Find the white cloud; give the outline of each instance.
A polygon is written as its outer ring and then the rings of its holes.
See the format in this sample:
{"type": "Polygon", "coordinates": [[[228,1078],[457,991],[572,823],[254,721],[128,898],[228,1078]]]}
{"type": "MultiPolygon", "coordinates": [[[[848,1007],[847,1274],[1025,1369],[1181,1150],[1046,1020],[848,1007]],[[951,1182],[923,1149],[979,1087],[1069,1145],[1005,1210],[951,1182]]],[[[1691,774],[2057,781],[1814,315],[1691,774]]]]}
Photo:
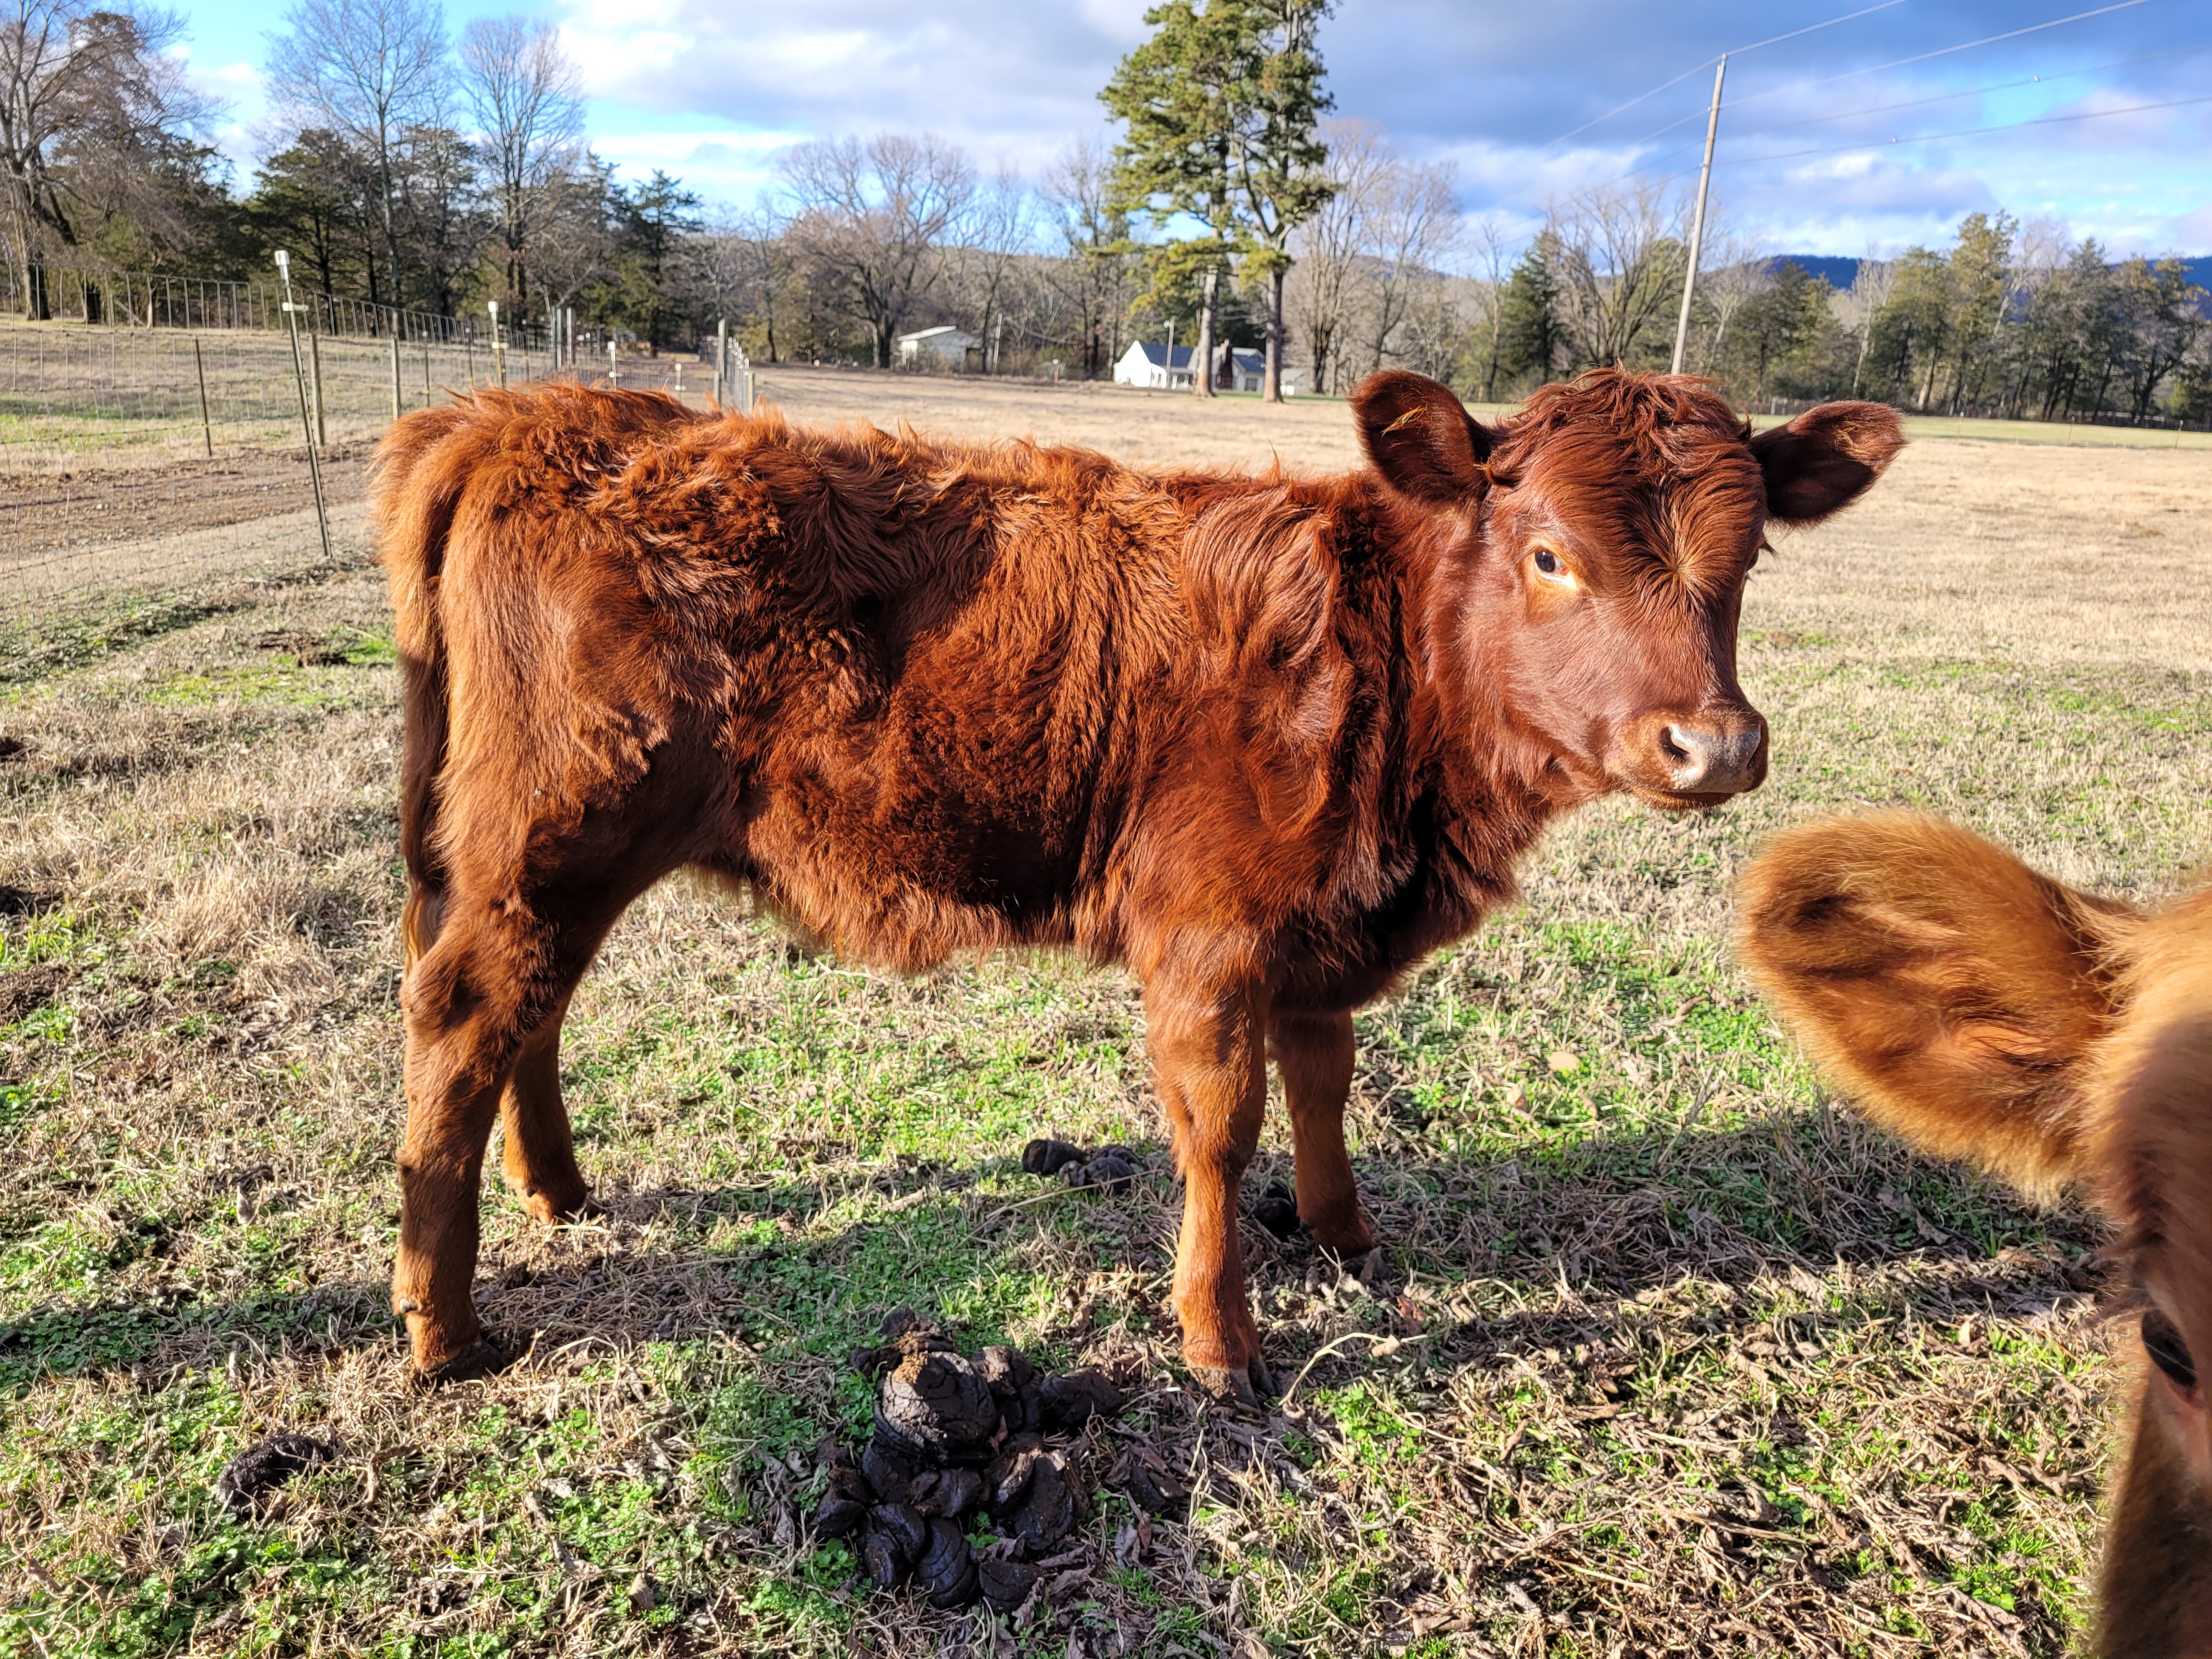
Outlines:
{"type": "Polygon", "coordinates": [[[1122,53],[1142,35],[1143,0],[1092,0],[1073,8],[997,0],[928,9],[888,0],[829,0],[776,10],[747,8],[741,14],[715,0],[570,0],[562,29],[597,99],[645,112],[689,112],[727,121],[738,128],[805,137],[894,130],[935,131],[996,160],[1031,167],[1104,118],[1095,96],[1122,53]]]}

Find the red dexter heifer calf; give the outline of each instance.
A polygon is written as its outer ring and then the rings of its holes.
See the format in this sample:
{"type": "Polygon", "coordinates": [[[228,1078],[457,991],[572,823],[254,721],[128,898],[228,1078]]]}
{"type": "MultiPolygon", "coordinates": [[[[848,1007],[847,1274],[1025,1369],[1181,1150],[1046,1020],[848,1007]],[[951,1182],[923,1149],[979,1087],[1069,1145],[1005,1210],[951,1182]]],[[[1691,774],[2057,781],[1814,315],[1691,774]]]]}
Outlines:
{"type": "Polygon", "coordinates": [[[690,411],[662,398],[562,388],[482,395],[402,420],[381,450],[378,503],[405,670],[406,1132],[395,1294],[423,1374],[453,1377],[497,1362],[471,1304],[480,1162],[495,1116],[504,1120],[507,1177],[534,1215],[554,1220],[586,1203],[557,1085],[556,1042],[568,999],[605,934],[634,898],[682,866],[716,873],[837,951],[909,972],[975,949],[1054,944],[1130,965],[1143,981],[1152,1068],[1187,1190],[1174,1291],[1188,1363],[1207,1387],[1243,1393],[1264,1377],[1237,1240],[1237,1188],[1261,1129],[1267,1054],[1280,1067],[1293,1131],[1298,1212],[1326,1248],[1370,1249],[1341,1138],[1356,1009],[1514,893],[1514,863],[1556,813],[1616,789],[1674,810],[1711,806],[1762,781],[1767,734],[1734,673],[1738,602],[1768,522],[1820,520],[1868,487],[1901,443],[1893,415],[1874,404],[1832,404],[1758,437],[1699,382],[1604,372],[1539,393],[1515,421],[1486,429],[1443,385],[1401,373],[1371,377],[1352,400],[1370,466],[1323,479],[1142,474],[1082,450],[969,446],[690,411]]]}
{"type": "Polygon", "coordinates": [[[2196,1356],[2212,1354],[2212,886],[2153,913],[2075,892],[2035,873],[2002,849],[1938,820],[1886,816],[1817,823],[1778,837],[1744,878],[1742,945],[1748,964],[1817,1061],[1877,1120],[1930,1152],[1969,1160],[2036,1195],[2079,1180],[2122,1231],[2118,1247],[2144,1309],[2131,1443],[2113,1494],[2103,1565],[2100,1652],[2114,1659],[2212,1656],[2212,1450],[2196,1356]]]}

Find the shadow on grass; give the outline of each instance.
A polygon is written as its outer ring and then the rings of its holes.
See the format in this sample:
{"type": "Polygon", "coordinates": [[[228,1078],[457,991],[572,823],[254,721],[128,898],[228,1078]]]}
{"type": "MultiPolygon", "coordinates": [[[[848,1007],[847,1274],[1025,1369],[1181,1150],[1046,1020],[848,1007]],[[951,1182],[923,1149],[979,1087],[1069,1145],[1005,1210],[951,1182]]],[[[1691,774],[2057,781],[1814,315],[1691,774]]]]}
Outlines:
{"type": "MultiPolygon", "coordinates": [[[[1859,1310],[1954,1318],[1964,1309],[2027,1316],[2094,1290],[2099,1232],[2076,1209],[2035,1212],[1977,1178],[1925,1160],[1851,1121],[1819,1111],[1783,1114],[1718,1130],[1668,1128],[1540,1151],[1497,1147],[1459,1157],[1363,1160],[1358,1172],[1369,1212],[1390,1249],[1389,1275],[1541,1310],[1506,1312],[1431,1332],[1430,1362],[1480,1363],[1525,1344],[1602,1340],[1638,1297],[1693,1279],[1741,1291],[1782,1280],[1813,1295],[1839,1263],[1881,1284],[1859,1310]]],[[[1037,1272],[1036,1230],[1049,1235],[1046,1272],[1114,1265],[1158,1283],[1169,1273],[1180,1196],[1165,1150],[1151,1147],[1148,1174],[1129,1196],[979,1189],[979,1179],[1007,1172],[1010,1160],[719,1186],[613,1190],[605,1220],[555,1231],[526,1226],[505,1259],[488,1243],[477,1290],[485,1322],[511,1345],[617,1351],[720,1333],[792,1352],[835,1357],[901,1303],[939,1309],[956,1327],[997,1328],[990,1295],[948,1301],[957,1285],[1037,1272]]],[[[20,1392],[44,1376],[153,1372],[218,1362],[233,1347],[331,1352],[399,1340],[383,1279],[329,1281],[298,1293],[46,1304],[0,1327],[0,1390],[20,1392]]],[[[1277,1241],[1248,1218],[1243,1228],[1248,1268],[1267,1331],[1270,1292],[1312,1285],[1320,1254],[1300,1235],[1277,1241]]],[[[1367,1362],[1358,1351],[1320,1361],[1316,1383],[1356,1376],[1367,1362]]],[[[1156,1303],[1098,1310],[1144,1328],[1164,1319],[1156,1303]]],[[[1263,1156],[1246,1179],[1248,1200],[1291,1162],[1263,1156]]],[[[1267,1338],[1271,1364],[1305,1364],[1278,1328],[1267,1338]]],[[[1753,1325],[1765,1316],[1740,1303],[1735,1319],[1753,1325]]]]}

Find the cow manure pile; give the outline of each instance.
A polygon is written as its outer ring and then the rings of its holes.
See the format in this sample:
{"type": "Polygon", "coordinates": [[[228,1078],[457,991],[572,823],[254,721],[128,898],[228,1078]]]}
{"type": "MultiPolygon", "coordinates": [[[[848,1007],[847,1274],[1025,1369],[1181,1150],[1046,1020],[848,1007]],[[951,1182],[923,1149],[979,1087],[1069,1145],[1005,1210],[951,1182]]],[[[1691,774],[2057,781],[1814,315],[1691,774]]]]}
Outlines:
{"type": "MultiPolygon", "coordinates": [[[[828,1484],[812,1519],[821,1539],[854,1538],[867,1578],[885,1591],[911,1581],[933,1607],[952,1610],[984,1600],[994,1611],[1012,1613],[1030,1599],[1057,1548],[1091,1511],[1084,1460],[1073,1438],[1095,1418],[1114,1419],[1125,1403],[1119,1387],[1096,1368],[1057,1376],[1040,1371],[1015,1347],[988,1346],[970,1358],[921,1316],[901,1309],[884,1322],[884,1344],[854,1352],[854,1367],[876,1381],[872,1437],[857,1450],[827,1441],[817,1460],[828,1468],[828,1484]],[[979,1550],[968,1534],[986,1522],[999,1535],[979,1550]]],[[[1135,1503],[1156,1516],[1178,1511],[1190,1495],[1158,1457],[1125,1452],[1108,1477],[1135,1503]]]]}
{"type": "Polygon", "coordinates": [[[1057,1178],[1069,1189],[1102,1189],[1113,1196],[1128,1193],[1141,1162],[1137,1154],[1123,1146],[1107,1146],[1092,1153],[1065,1140],[1037,1138],[1025,1145],[1021,1166],[1029,1174],[1057,1178]]]}
{"type": "Polygon", "coordinates": [[[312,1466],[339,1455],[337,1445],[299,1433],[286,1432],[270,1436],[241,1452],[225,1467],[215,1484],[213,1494],[219,1506],[233,1514],[251,1513],[257,1499],[312,1466]]]}

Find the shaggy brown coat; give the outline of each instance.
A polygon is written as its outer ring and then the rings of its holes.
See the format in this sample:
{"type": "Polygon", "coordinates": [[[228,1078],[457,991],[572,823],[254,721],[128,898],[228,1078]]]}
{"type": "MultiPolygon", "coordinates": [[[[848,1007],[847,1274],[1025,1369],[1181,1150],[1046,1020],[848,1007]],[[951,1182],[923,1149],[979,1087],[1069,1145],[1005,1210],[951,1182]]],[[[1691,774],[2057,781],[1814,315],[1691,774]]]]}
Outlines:
{"type": "Polygon", "coordinates": [[[377,500],[404,666],[408,1129],[395,1297],[427,1375],[457,1376],[497,1362],[471,1307],[478,1170],[494,1116],[504,1115],[506,1174],[536,1215],[563,1218],[586,1204],[557,1084],[557,1036],[568,996],[609,927],[640,893],[680,866],[714,872],[838,952],[908,971],[989,947],[1056,945],[1131,966],[1144,983],[1150,1053],[1188,1191],[1175,1290],[1188,1360],[1208,1385],[1243,1391],[1263,1374],[1237,1236],[1237,1185],[1257,1139],[1270,1050],[1286,1086],[1302,1218],[1330,1249],[1370,1249],[1341,1136],[1355,1009],[1514,894],[1514,863],[1559,811],[1622,787],[1671,809],[1713,805],[1764,777],[1766,735],[1735,680],[1736,609],[1769,518],[1806,522],[1838,508],[1877,477],[1900,443],[1895,416],[1874,404],[1830,405],[1759,437],[1698,381],[1606,372],[1540,393],[1500,429],[1480,428],[1444,386],[1406,374],[1374,376],[1352,400],[1371,467],[1332,478],[1140,473],[1085,451],[794,428],[775,415],[696,414],[664,398],[561,387],[477,396],[400,421],[380,450],[377,500]]]}
{"type": "Polygon", "coordinates": [[[1778,837],[1744,878],[1741,941],[1747,963],[1814,1058],[1873,1117],[1933,1152],[1967,1159],[2037,1196],[2079,1181],[2121,1229],[2118,1250],[2144,1310],[2129,1443],[2113,1494],[2102,1572],[2100,1652],[2113,1659],[2174,1659],[2212,1654],[2212,1448],[2197,1357],[2212,1354],[2212,885],[2154,912],[2077,892],[2034,872],[2002,849],[1941,821],[1895,815],[1816,823],[1778,837]]]}

